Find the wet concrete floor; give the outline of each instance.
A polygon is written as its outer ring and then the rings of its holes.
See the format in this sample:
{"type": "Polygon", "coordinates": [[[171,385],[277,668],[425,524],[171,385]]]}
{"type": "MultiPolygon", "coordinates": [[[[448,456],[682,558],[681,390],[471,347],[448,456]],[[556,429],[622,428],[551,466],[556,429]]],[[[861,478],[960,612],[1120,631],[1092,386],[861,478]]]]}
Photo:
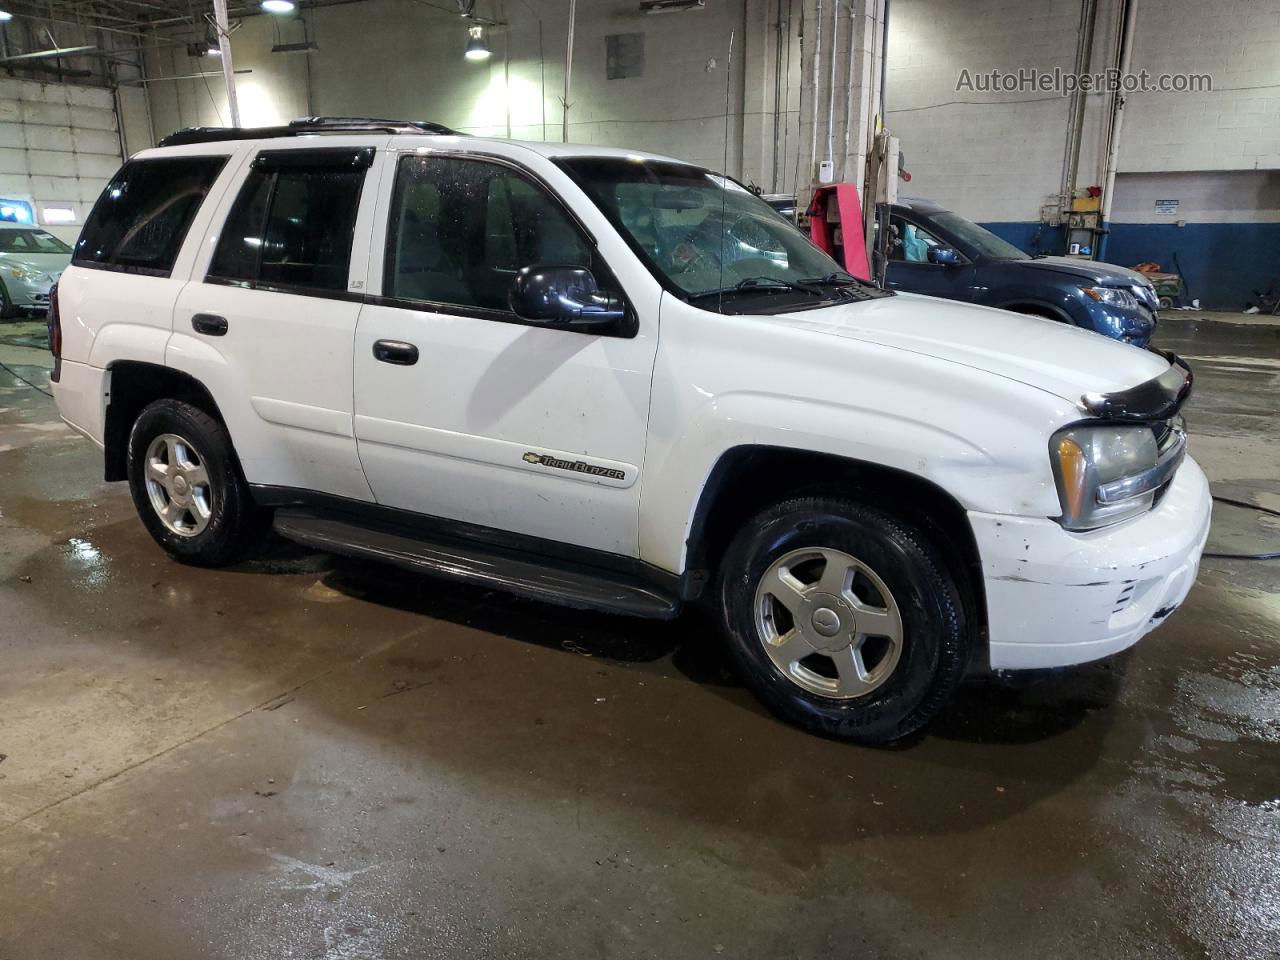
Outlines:
{"type": "MultiPolygon", "coordinates": [[[[137,523],[124,486],[100,484],[100,456],[58,424],[50,400],[0,371],[0,959],[627,957],[1205,957],[1251,960],[1280,954],[1280,564],[1208,559],[1185,607],[1126,657],[1014,684],[973,682],[918,742],[891,750],[863,749],[811,737],[769,718],[727,675],[708,625],[694,617],[666,625],[579,614],[289,548],[228,571],[201,571],[170,563],[137,523]]],[[[1188,412],[1193,449],[1221,494],[1280,509],[1280,328],[1170,320],[1159,340],[1194,360],[1199,390],[1188,412]]],[[[1217,510],[1210,550],[1280,550],[1280,523],[1225,505],[1217,510]]],[[[40,387],[48,380],[36,325],[0,325],[0,360],[40,387]]]]}

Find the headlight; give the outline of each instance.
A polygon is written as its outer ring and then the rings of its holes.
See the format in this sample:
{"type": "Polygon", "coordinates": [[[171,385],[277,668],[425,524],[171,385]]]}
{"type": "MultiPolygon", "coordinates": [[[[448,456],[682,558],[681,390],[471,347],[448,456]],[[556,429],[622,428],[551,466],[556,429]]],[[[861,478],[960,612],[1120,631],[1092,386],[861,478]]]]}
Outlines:
{"type": "Polygon", "coordinates": [[[1083,287],[1082,292],[1095,301],[1117,307],[1121,309],[1132,310],[1137,309],[1138,303],[1136,298],[1129,290],[1109,287],[1083,287]]]}
{"type": "Polygon", "coordinates": [[[17,279],[25,281],[34,282],[48,279],[46,275],[38,270],[16,265],[12,265],[5,268],[8,273],[17,279]]]}
{"type": "Polygon", "coordinates": [[[1155,490],[1146,483],[1161,460],[1155,436],[1149,427],[1079,425],[1059,431],[1050,440],[1050,454],[1062,509],[1061,525],[1070,530],[1090,530],[1112,524],[1146,512],[1152,506],[1155,490]]]}

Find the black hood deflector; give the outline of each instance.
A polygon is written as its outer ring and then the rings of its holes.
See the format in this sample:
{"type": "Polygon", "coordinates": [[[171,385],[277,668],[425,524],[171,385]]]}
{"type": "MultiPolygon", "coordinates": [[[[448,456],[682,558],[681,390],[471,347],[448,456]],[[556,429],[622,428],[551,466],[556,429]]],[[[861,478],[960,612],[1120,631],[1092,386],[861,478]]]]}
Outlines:
{"type": "Polygon", "coordinates": [[[1122,391],[1106,393],[1087,393],[1080,400],[1087,413],[1104,419],[1144,422],[1167,419],[1176,415],[1192,391],[1193,375],[1190,366],[1173,352],[1148,348],[1170,362],[1170,368],[1159,376],[1122,391]]]}

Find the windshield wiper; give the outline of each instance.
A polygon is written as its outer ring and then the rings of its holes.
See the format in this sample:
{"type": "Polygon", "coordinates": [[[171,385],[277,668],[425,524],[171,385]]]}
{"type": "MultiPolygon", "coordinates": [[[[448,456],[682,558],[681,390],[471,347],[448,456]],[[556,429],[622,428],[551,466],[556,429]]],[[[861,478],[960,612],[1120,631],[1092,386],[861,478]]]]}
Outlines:
{"type": "Polygon", "coordinates": [[[846,274],[838,273],[833,273],[821,278],[807,278],[800,282],[811,285],[833,287],[840,291],[842,295],[851,295],[855,297],[864,299],[872,295],[867,289],[876,289],[866,282],[846,274]]]}
{"type": "Polygon", "coordinates": [[[821,297],[826,295],[821,288],[808,281],[793,281],[766,276],[744,278],[731,286],[702,292],[689,297],[690,302],[715,297],[757,291],[762,292],[795,291],[821,297]]]}
{"type": "Polygon", "coordinates": [[[853,276],[834,272],[823,277],[817,278],[805,278],[801,282],[808,284],[817,285],[822,284],[831,285],[836,284],[844,286],[863,283],[853,276]]]}

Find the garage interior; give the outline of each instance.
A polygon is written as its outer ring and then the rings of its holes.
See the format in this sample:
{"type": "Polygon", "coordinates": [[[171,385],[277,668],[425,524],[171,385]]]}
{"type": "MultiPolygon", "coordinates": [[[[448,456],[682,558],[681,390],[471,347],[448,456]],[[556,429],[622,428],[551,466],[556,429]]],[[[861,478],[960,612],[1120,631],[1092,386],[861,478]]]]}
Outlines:
{"type": "Polygon", "coordinates": [[[928,197],[1033,255],[1075,255],[1173,276],[1153,343],[1191,363],[1190,445],[1218,500],[1198,583],[1168,623],[1124,654],[1073,669],[971,679],[923,734],[888,750],[816,738],[773,719],[735,679],[701,610],[667,624],[567,610],[278,543],[259,559],[214,571],[170,561],[141,530],[126,486],[102,482],[102,452],[62,424],[51,397],[47,321],[35,308],[0,323],[0,958],[877,957],[1280,957],[1280,98],[1280,3],[1171,0],[326,0],[268,5],[140,0],[0,0],[0,219],[41,227],[70,245],[120,163],[183,127],[279,125],[303,116],[421,118],[469,135],[626,147],[694,162],[805,209],[816,189],[836,181],[887,197],[928,197]],[[1212,89],[1112,93],[983,89],[990,72],[1095,73],[1209,75],[1212,89]]]}

